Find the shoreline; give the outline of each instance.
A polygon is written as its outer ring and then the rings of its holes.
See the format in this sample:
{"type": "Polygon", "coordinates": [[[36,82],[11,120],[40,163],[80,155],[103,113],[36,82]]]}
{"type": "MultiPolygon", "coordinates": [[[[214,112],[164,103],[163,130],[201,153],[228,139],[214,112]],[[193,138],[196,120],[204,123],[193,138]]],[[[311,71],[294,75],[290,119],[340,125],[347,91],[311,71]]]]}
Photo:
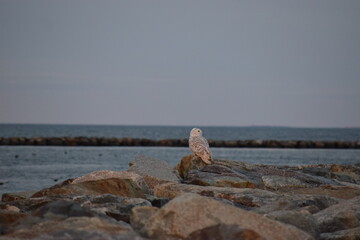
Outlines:
{"type": "MultiPolygon", "coordinates": [[[[23,137],[0,137],[0,146],[19,146],[23,145],[38,146],[148,146],[171,147],[188,147],[188,139],[162,139],[158,140],[142,138],[117,138],[95,137],[29,137],[31,138],[23,137]]],[[[210,147],[235,148],[285,148],[304,149],[308,148],[313,149],[313,148],[322,149],[360,149],[360,141],[328,141],[306,140],[214,140],[210,139],[208,140],[210,147]]]]}

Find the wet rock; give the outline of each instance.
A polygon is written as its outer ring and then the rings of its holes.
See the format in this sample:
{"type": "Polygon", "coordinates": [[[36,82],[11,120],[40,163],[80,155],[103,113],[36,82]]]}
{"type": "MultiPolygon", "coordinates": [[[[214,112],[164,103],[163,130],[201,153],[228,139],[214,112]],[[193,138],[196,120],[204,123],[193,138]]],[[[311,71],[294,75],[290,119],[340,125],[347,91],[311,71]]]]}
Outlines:
{"type": "Polygon", "coordinates": [[[310,234],[314,237],[317,238],[319,235],[319,231],[317,228],[315,220],[311,213],[306,210],[280,210],[282,211],[278,211],[272,212],[266,215],[268,217],[281,222],[292,225],[310,234]]]}
{"type": "Polygon", "coordinates": [[[338,231],[330,233],[325,233],[321,234],[319,239],[322,240],[356,240],[360,238],[360,227],[355,227],[357,228],[354,228],[343,230],[338,231]]]}
{"type": "Polygon", "coordinates": [[[324,233],[329,232],[333,232],[353,228],[360,226],[360,196],[352,199],[343,201],[335,205],[329,207],[315,214],[314,215],[317,224],[319,228],[320,232],[324,233]]]}
{"type": "Polygon", "coordinates": [[[205,240],[203,239],[212,240],[263,240],[266,238],[263,238],[253,230],[247,229],[242,228],[237,225],[218,224],[218,225],[207,227],[193,232],[185,239],[188,240],[205,240]]]}
{"type": "Polygon", "coordinates": [[[136,173],[142,176],[145,181],[149,187],[151,194],[153,188],[157,185],[164,182],[179,182],[178,178],[171,167],[164,161],[157,159],[145,156],[137,156],[134,160],[129,163],[129,167],[128,171],[136,173]]]}
{"type": "Polygon", "coordinates": [[[132,209],[131,222],[132,226],[144,236],[155,238],[164,238],[168,236],[176,238],[185,238],[194,232],[199,230],[221,224],[230,225],[236,225],[241,228],[248,229],[263,238],[270,239],[290,239],[294,240],[299,239],[313,239],[310,235],[292,226],[283,224],[277,221],[272,220],[257,214],[234,207],[206,197],[188,193],[180,196],[172,200],[161,209],[151,210],[146,207],[147,218],[140,223],[136,220],[141,218],[138,213],[139,211],[143,217],[144,207],[136,207],[132,209]]]}
{"type": "Polygon", "coordinates": [[[32,197],[52,196],[61,195],[92,195],[111,194],[119,196],[130,197],[136,197],[145,198],[145,194],[143,190],[139,186],[137,183],[130,179],[110,178],[108,179],[103,179],[91,181],[86,181],[77,183],[67,184],[62,184],[56,185],[52,187],[44,189],[34,194],[32,197]]]}

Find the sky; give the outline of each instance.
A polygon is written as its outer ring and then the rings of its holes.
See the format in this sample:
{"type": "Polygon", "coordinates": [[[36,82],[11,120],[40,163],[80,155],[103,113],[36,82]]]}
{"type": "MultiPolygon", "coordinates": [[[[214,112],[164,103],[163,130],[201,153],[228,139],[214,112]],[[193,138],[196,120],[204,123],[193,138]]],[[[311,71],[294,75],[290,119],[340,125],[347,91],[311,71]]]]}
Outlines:
{"type": "Polygon", "coordinates": [[[175,0],[123,0],[119,1],[101,0],[0,0],[0,123],[94,124],[137,125],[240,126],[346,127],[360,127],[360,0],[259,0],[253,1],[175,0]]]}

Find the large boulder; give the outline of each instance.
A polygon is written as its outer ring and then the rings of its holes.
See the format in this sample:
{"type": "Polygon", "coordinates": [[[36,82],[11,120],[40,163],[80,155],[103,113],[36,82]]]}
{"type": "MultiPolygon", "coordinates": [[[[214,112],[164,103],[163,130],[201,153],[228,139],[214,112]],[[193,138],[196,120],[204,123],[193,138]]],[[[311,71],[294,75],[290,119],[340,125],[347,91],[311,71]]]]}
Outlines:
{"type": "Polygon", "coordinates": [[[245,240],[262,240],[266,239],[262,237],[254,231],[249,229],[244,229],[237,225],[218,224],[213,226],[207,227],[193,232],[185,239],[188,240],[205,240],[203,239],[210,240],[240,240],[238,239],[245,240]]]}
{"type": "MultiPolygon", "coordinates": [[[[313,239],[310,235],[292,226],[283,224],[255,213],[249,212],[233,206],[225,204],[207,197],[203,197],[196,194],[186,193],[172,200],[159,210],[154,209],[149,211],[149,207],[136,207],[132,209],[131,220],[131,224],[135,230],[146,237],[162,239],[167,237],[180,238],[188,238],[193,232],[221,224],[228,225],[235,225],[253,232],[252,234],[257,237],[261,237],[265,239],[277,239],[275,240],[287,239],[298,240],[313,239]],[[142,219],[140,225],[136,220],[142,219]],[[148,217],[145,221],[144,215],[148,217]]],[[[239,232],[239,227],[233,231],[239,232]]]]}
{"type": "Polygon", "coordinates": [[[145,156],[137,156],[134,160],[129,163],[128,171],[141,175],[145,181],[150,190],[150,193],[152,193],[153,188],[159,184],[166,182],[179,182],[179,179],[172,168],[168,164],[167,162],[158,159],[145,156]]]}
{"type": "Polygon", "coordinates": [[[360,226],[360,196],[352,199],[343,201],[335,205],[329,207],[315,214],[314,215],[317,224],[319,228],[320,232],[325,233],[338,231],[353,228],[360,226]]]}
{"type": "Polygon", "coordinates": [[[61,195],[92,195],[111,194],[119,196],[132,197],[138,197],[145,198],[145,195],[141,188],[133,181],[130,179],[111,178],[105,179],[91,181],[87,181],[73,184],[58,185],[48,188],[42,190],[34,194],[32,197],[52,196],[61,195]]]}

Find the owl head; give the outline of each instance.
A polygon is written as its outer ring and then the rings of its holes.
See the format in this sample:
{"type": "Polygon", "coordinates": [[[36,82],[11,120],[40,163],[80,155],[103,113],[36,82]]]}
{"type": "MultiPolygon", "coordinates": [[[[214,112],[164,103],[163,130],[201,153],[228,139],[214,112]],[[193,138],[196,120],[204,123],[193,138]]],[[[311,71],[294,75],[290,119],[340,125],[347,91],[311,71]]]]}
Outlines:
{"type": "Polygon", "coordinates": [[[202,130],[198,128],[193,128],[190,133],[190,136],[193,137],[198,136],[202,136],[202,130]]]}

